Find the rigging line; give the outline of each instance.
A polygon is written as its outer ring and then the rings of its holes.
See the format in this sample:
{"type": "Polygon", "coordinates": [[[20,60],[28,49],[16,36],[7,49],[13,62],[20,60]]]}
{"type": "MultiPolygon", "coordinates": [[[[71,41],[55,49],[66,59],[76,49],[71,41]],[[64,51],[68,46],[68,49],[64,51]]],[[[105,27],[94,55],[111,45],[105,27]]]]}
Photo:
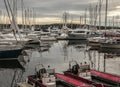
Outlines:
{"type": "Polygon", "coordinates": [[[16,76],[17,70],[18,69],[15,69],[13,79],[12,78],[11,86],[9,87],[13,87],[14,81],[16,76]]]}
{"type": "MultiPolygon", "coordinates": [[[[7,2],[8,1],[4,0],[6,11],[7,11],[10,22],[11,24],[12,22],[11,18],[10,20],[10,15],[8,5],[7,7],[7,2]]],[[[17,38],[14,32],[14,31],[13,29],[13,33],[15,37],[15,38],[17,42],[17,38]]]]}
{"type": "Polygon", "coordinates": [[[89,60],[91,64],[90,63],[92,69],[94,65],[92,58],[92,51],[89,50],[88,53],[89,60]]]}
{"type": "MultiPolygon", "coordinates": [[[[1,78],[3,75],[4,78],[8,78],[7,76],[8,74],[6,76],[5,71],[6,70],[2,70],[0,76],[1,78]]],[[[4,83],[5,85],[9,87],[9,82],[8,79],[7,80],[5,79],[6,83],[4,83]],[[6,84],[7,82],[8,84],[6,84]]],[[[2,80],[4,80],[3,78],[2,80]]]]}
{"type": "Polygon", "coordinates": [[[20,82],[23,77],[24,71],[25,70],[20,70],[18,74],[17,82],[20,82]]]}
{"type": "Polygon", "coordinates": [[[23,69],[21,72],[21,76],[20,81],[22,81],[25,71],[23,69]]]}
{"type": "Polygon", "coordinates": [[[103,0],[98,0],[98,2],[94,10],[94,24],[95,26],[98,18],[98,14],[100,16],[99,14],[101,14],[97,11],[100,11],[102,6],[103,0]],[[100,5],[98,4],[101,3],[100,5]],[[98,9],[98,7],[99,7],[99,8],[98,9]]]}
{"type": "Polygon", "coordinates": [[[61,44],[61,41],[59,41],[58,44],[60,46],[58,46],[60,50],[61,54],[63,54],[63,48],[61,44]]]}
{"type": "Polygon", "coordinates": [[[18,33],[20,40],[22,39],[20,35],[20,33],[18,29],[18,27],[15,21],[15,16],[14,18],[13,12],[11,8],[11,6],[8,0],[7,1],[11,15],[12,17],[12,22],[11,20],[12,24],[14,24],[15,27],[18,32],[18,33]]]}

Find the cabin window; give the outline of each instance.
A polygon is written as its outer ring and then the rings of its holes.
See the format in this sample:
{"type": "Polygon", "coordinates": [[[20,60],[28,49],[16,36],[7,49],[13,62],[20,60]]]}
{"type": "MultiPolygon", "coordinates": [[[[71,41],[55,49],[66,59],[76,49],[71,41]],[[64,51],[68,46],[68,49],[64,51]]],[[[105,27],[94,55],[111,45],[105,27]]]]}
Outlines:
{"type": "Polygon", "coordinates": [[[86,33],[89,34],[89,32],[86,33]]]}
{"type": "Polygon", "coordinates": [[[73,31],[70,31],[67,33],[71,33],[73,31]]]}
{"type": "Polygon", "coordinates": [[[75,33],[85,33],[85,31],[75,31],[75,33]]]}

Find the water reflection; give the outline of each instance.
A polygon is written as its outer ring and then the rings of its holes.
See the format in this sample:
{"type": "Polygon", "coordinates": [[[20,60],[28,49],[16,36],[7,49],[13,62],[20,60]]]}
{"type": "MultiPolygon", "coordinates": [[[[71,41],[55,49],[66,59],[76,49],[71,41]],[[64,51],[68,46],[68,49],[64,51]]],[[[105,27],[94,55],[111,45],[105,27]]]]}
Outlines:
{"type": "Polygon", "coordinates": [[[15,60],[0,60],[0,68],[7,68],[12,69],[19,68],[24,69],[22,65],[20,64],[18,60],[14,59],[15,60]]]}
{"type": "Polygon", "coordinates": [[[69,40],[68,43],[68,45],[75,45],[86,44],[87,41],[85,40],[69,40]]]}
{"type": "Polygon", "coordinates": [[[86,63],[90,64],[91,68],[94,69],[101,71],[103,71],[114,74],[120,75],[120,61],[119,57],[120,57],[119,53],[120,51],[112,50],[104,52],[106,50],[90,50],[90,47],[86,45],[86,42],[82,41],[78,40],[80,41],[73,40],[75,41],[67,41],[49,42],[44,42],[44,44],[49,44],[49,46],[42,45],[41,47],[38,47],[30,49],[25,50],[25,51],[28,56],[21,57],[19,60],[19,61],[21,60],[23,62],[13,61],[9,61],[1,62],[0,60],[0,76],[1,74],[0,83],[0,87],[10,87],[11,84],[11,87],[14,87],[13,83],[14,84],[21,81],[25,81],[25,80],[27,76],[35,73],[35,66],[40,63],[44,64],[46,66],[50,65],[53,68],[55,68],[55,71],[59,73],[61,73],[67,69],[68,69],[69,65],[69,61],[74,60],[76,60],[79,64],[81,63],[88,62],[86,63]],[[19,80],[18,77],[21,77],[19,80]],[[6,79],[7,77],[7,81],[6,83],[6,79]],[[23,64],[22,65],[22,66],[19,65],[23,64]],[[22,68],[23,66],[24,70],[22,68]]]}
{"type": "Polygon", "coordinates": [[[24,64],[23,62],[22,64],[19,62],[22,62],[15,59],[7,60],[1,59],[0,62],[0,78],[1,76],[0,81],[0,87],[14,87],[16,83],[21,81],[23,77],[24,69],[25,68],[21,65],[24,64]]]}

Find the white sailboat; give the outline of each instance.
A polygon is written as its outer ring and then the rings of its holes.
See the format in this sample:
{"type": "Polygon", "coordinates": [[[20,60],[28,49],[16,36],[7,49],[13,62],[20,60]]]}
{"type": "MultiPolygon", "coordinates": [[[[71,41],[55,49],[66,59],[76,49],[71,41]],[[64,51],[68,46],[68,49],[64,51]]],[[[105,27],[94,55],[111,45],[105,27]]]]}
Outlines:
{"type": "Polygon", "coordinates": [[[73,30],[69,33],[68,31],[68,35],[67,39],[72,40],[86,40],[89,36],[90,38],[91,33],[90,30],[86,29],[78,29],[80,28],[73,30]]]}
{"type": "MultiPolygon", "coordinates": [[[[110,48],[115,49],[119,49],[120,47],[120,42],[118,38],[114,37],[111,38],[106,40],[105,42],[101,43],[101,48],[107,48],[107,49],[109,48],[112,49],[110,48]]],[[[106,31],[107,21],[107,14],[108,4],[108,0],[106,0],[106,8],[105,21],[105,29],[106,31]]]]}
{"type": "MultiPolygon", "coordinates": [[[[11,58],[18,58],[18,57],[21,53],[23,49],[23,45],[19,44],[20,43],[13,44],[13,42],[12,41],[8,41],[12,43],[10,44],[1,44],[0,47],[0,58],[5,58],[3,59],[8,58],[8,59],[11,58]]],[[[15,29],[18,28],[16,24],[15,22],[14,24],[15,21],[13,13],[11,9],[10,4],[8,0],[4,0],[5,6],[9,17],[10,19],[10,13],[12,17],[12,20],[10,20],[11,22],[12,28],[15,35],[15,29]]],[[[2,40],[2,39],[1,38],[1,40],[2,40]]]]}

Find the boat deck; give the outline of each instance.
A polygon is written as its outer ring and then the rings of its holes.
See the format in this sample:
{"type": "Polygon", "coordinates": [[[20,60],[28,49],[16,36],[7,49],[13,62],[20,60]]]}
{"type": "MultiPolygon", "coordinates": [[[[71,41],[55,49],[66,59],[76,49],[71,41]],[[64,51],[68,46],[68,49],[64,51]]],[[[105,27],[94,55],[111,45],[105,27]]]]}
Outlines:
{"type": "Polygon", "coordinates": [[[117,83],[120,83],[120,76],[113,75],[108,73],[102,72],[99,71],[99,72],[95,70],[91,70],[91,74],[97,77],[99,77],[106,80],[117,83]]]}
{"type": "Polygon", "coordinates": [[[55,76],[57,78],[63,81],[64,81],[69,84],[76,86],[80,86],[81,87],[81,86],[84,87],[93,87],[85,83],[78,81],[74,79],[61,74],[56,73],[55,76]]]}
{"type": "Polygon", "coordinates": [[[27,83],[23,82],[24,83],[18,83],[16,84],[20,87],[35,87],[27,83]]]}
{"type": "Polygon", "coordinates": [[[99,82],[95,82],[90,80],[85,79],[81,77],[79,77],[69,72],[64,72],[64,75],[75,79],[79,81],[81,81],[88,84],[93,85],[95,87],[110,87],[110,86],[103,84],[99,82]]]}

